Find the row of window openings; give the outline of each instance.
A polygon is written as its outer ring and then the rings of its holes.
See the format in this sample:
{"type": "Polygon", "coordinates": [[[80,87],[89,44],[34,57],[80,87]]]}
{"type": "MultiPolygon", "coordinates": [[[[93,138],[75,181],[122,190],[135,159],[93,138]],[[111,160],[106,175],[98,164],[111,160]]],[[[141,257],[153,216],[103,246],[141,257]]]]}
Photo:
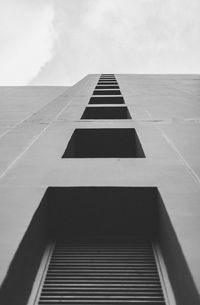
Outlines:
{"type": "Polygon", "coordinates": [[[101,75],[101,76],[93,93],[93,95],[121,95],[121,91],[119,90],[119,86],[116,79],[114,75],[101,75]]]}
{"type": "MultiPolygon", "coordinates": [[[[84,112],[81,118],[82,119],[131,119],[131,116],[127,107],[87,107],[84,112]]],[[[122,96],[113,97],[113,96],[104,96],[100,97],[98,96],[94,96],[90,98],[89,104],[124,104],[124,100],[122,96]]],[[[101,93],[95,93],[98,91],[94,91],[94,95],[98,94],[98,95],[110,93],[111,91],[111,95],[113,95],[117,92],[120,92],[120,90],[111,90],[113,91],[107,90],[100,90],[101,93]]],[[[98,86],[97,84],[96,88],[101,89],[105,89],[105,87],[103,86],[98,86]]],[[[106,86],[110,89],[117,88],[114,86],[106,86]]],[[[119,88],[119,86],[116,87],[119,88]]]]}
{"type": "MultiPolygon", "coordinates": [[[[63,158],[106,157],[120,157],[124,158],[129,157],[145,157],[143,150],[135,129],[76,129],[73,134],[65,152],[63,158]]],[[[87,294],[87,298],[91,298],[95,303],[96,299],[96,295],[102,294],[107,302],[105,295],[102,287],[99,293],[89,289],[88,286],[80,291],[79,283],[74,282],[73,287],[78,287],[78,296],[75,289],[73,293],[72,301],[70,298],[71,288],[67,286],[68,282],[65,283],[65,291],[52,289],[46,289],[49,283],[49,275],[51,281],[54,282],[54,277],[52,277],[52,271],[62,263],[64,269],[71,267],[71,263],[64,259],[65,252],[69,256],[70,246],[63,242],[55,246],[49,266],[51,273],[47,273],[43,288],[37,303],[42,304],[50,301],[60,302],[61,297],[67,304],[74,300],[74,296],[79,299],[79,303],[82,303],[84,296],[80,293],[86,289],[87,294]]],[[[106,250],[106,260],[110,252],[113,258],[112,246],[115,248],[115,255],[118,255],[117,250],[119,246],[119,255],[127,255],[126,250],[128,246],[130,256],[130,246],[129,241],[122,241],[122,244],[108,240],[108,250],[105,240],[98,242],[95,237],[95,243],[82,241],[81,244],[73,242],[72,247],[73,254],[75,254],[74,261],[78,256],[78,264],[75,268],[79,267],[82,273],[83,268],[93,268],[88,263],[80,266],[79,255],[87,254],[88,256],[92,255],[94,262],[98,265],[99,261],[95,262],[94,253],[97,249],[97,244],[102,249],[106,250]]],[[[97,118],[104,116],[110,118],[111,114],[117,118],[131,118],[127,107],[87,107],[82,115],[82,119],[90,117],[97,118]]],[[[152,260],[154,256],[149,241],[135,241],[130,244],[137,248],[137,253],[131,253],[135,258],[139,250],[146,254],[147,259],[152,258],[145,263],[152,264],[154,271],[154,277],[159,282],[159,277],[155,260],[152,260]]],[[[160,285],[155,294],[155,288],[151,291],[145,292],[146,303],[150,304],[159,301],[159,304],[165,304],[165,299],[160,285]]],[[[134,295],[129,293],[129,301],[143,301],[144,293],[134,295]]],[[[127,301],[127,292],[122,292],[120,296],[121,300],[127,301]]],[[[60,274],[57,270],[56,276],[63,276],[64,271],[60,269],[60,274]]],[[[117,301],[119,296],[112,290],[113,298],[115,297],[117,301]]],[[[120,264],[127,263],[127,260],[123,261],[121,258],[120,264]]],[[[95,277],[98,271],[95,267],[95,277]]],[[[137,288],[138,287],[133,287],[133,291],[137,288]]],[[[135,260],[138,262],[139,257],[135,260]]],[[[141,271],[144,272],[143,266],[141,271]]],[[[122,218],[120,212],[120,220],[122,218]]],[[[84,259],[88,259],[84,255],[84,259]]]]}
{"type": "MultiPolygon", "coordinates": [[[[146,158],[141,144],[137,134],[136,130],[132,128],[125,128],[121,129],[117,128],[105,128],[103,129],[76,129],[73,133],[71,138],[63,155],[62,158],[146,158]]],[[[131,117],[127,107],[86,107],[81,119],[130,119],[131,117]]],[[[110,97],[107,99],[111,99],[110,97]]]]}
{"type": "MultiPolygon", "coordinates": [[[[127,301],[127,296],[131,302],[139,301],[143,303],[144,293],[146,302],[151,305],[153,301],[160,304],[166,304],[164,295],[159,280],[159,276],[156,265],[156,261],[149,241],[144,241],[137,240],[131,241],[127,240],[123,241],[108,239],[106,234],[107,241],[105,237],[99,241],[95,236],[95,242],[87,239],[80,242],[73,241],[72,244],[66,244],[66,238],[55,246],[52,252],[48,271],[44,282],[44,286],[40,288],[40,296],[38,300],[39,305],[51,301],[58,303],[61,299],[68,304],[76,297],[81,305],[84,300],[87,291],[87,299],[93,300],[94,303],[99,300],[99,295],[104,296],[105,302],[108,301],[105,295],[108,291],[110,284],[105,288],[105,283],[98,291],[95,278],[95,293],[93,288],[90,288],[94,278],[89,279],[90,285],[85,287],[81,284],[82,291],[80,288],[80,283],[74,280],[76,273],[72,274],[72,267],[70,259],[70,253],[73,252],[73,266],[78,261],[75,271],[82,272],[88,269],[92,270],[94,262],[96,264],[94,276],[96,279],[99,267],[101,273],[101,268],[102,260],[99,264],[99,257],[94,256],[98,248],[105,252],[106,258],[101,254],[100,260],[105,259],[112,258],[111,265],[120,259],[120,264],[127,264],[127,248],[128,250],[128,255],[132,254],[131,264],[133,264],[132,260],[135,259],[135,264],[138,263],[138,259],[142,261],[142,267],[138,266],[137,277],[138,279],[138,271],[143,272],[149,272],[149,264],[154,272],[154,276],[159,284],[156,292],[154,287],[150,290],[139,293],[137,283],[135,288],[132,283],[132,291],[130,295],[130,285],[122,284],[124,290],[120,294],[120,301],[127,301]],[[65,289],[55,290],[54,286],[47,289],[49,282],[54,283],[58,277],[62,279],[62,284],[64,283],[65,289]],[[71,294],[71,287],[68,283],[65,272],[70,267],[70,276],[73,276],[73,297],[70,298],[71,294]],[[140,257],[138,251],[142,252],[144,257],[140,257]],[[91,254],[93,258],[92,264],[87,258],[89,257],[91,261],[91,254]],[[80,259],[84,254],[84,258],[80,265],[80,259]],[[146,259],[147,268],[144,265],[144,258],[146,259]],[[62,269],[56,270],[62,265],[62,269]],[[116,250],[113,255],[113,248],[116,250]],[[54,273],[56,268],[55,280],[54,273]]],[[[62,158],[79,157],[145,157],[143,150],[135,129],[76,129],[73,134],[71,139],[65,152],[62,158]]],[[[82,119],[90,117],[94,118],[105,117],[110,118],[111,115],[117,118],[131,118],[127,107],[87,107],[82,115],[82,119]]],[[[114,288],[109,292],[115,300],[119,301],[119,294],[115,294],[114,288]]],[[[115,281],[120,282],[118,276],[115,276],[115,281]]],[[[104,273],[108,272],[104,265],[104,273]]],[[[98,278],[98,286],[102,280],[98,278]]],[[[151,277],[148,284],[152,285],[151,277]]],[[[141,285],[143,278],[139,279],[141,285]]],[[[116,227],[119,228],[119,220],[116,227]]],[[[120,211],[120,222],[122,218],[120,211]]],[[[115,211],[116,209],[116,201],[115,203],[115,211]]],[[[102,199],[101,204],[102,209],[102,199]]]]}
{"type": "MultiPolygon", "coordinates": [[[[93,95],[90,99],[89,104],[123,104],[125,103],[118,84],[115,78],[112,79],[114,80],[100,80],[103,78],[101,77],[95,88],[93,95]]],[[[130,118],[129,116],[126,118],[130,118]]]]}

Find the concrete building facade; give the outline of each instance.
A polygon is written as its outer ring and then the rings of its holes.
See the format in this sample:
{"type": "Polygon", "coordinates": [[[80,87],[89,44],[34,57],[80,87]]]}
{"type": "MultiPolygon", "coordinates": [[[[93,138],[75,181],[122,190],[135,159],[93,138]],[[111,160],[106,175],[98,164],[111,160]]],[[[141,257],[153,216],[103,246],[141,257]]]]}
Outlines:
{"type": "Polygon", "coordinates": [[[0,293],[0,304],[10,305],[57,304],[138,304],[195,305],[200,304],[199,292],[200,288],[200,204],[200,153],[199,135],[200,129],[200,76],[192,75],[131,75],[97,74],[87,76],[71,88],[59,87],[43,87],[1,88],[0,163],[0,273],[1,288],[0,293]]]}

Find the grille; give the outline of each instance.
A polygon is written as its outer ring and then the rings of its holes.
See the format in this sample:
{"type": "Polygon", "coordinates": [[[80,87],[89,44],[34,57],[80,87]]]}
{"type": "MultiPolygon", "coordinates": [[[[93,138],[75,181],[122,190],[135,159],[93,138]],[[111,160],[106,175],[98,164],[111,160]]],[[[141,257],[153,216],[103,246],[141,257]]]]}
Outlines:
{"type": "Polygon", "coordinates": [[[53,305],[62,304],[91,304],[95,305],[100,304],[116,304],[120,305],[129,303],[133,304],[148,305],[164,305],[165,303],[153,250],[150,242],[142,240],[132,240],[120,241],[110,240],[94,242],[85,240],[71,243],[59,242],[55,245],[48,268],[39,299],[39,304],[53,305]]]}

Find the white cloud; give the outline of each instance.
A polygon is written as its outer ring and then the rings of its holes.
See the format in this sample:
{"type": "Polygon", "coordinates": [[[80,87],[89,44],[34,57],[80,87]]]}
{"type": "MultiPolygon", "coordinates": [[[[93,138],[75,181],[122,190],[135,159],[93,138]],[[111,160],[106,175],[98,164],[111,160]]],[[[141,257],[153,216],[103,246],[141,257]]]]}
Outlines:
{"type": "Polygon", "coordinates": [[[0,63],[1,67],[0,72],[0,82],[9,83],[18,81],[19,84],[27,83],[36,84],[70,85],[88,73],[112,72],[117,73],[200,73],[200,63],[199,59],[200,47],[200,0],[194,0],[69,0],[7,0],[0,8],[0,20],[5,26],[0,28],[0,43],[4,42],[0,63]],[[2,22],[1,14],[4,19],[2,22]]]}
{"type": "Polygon", "coordinates": [[[37,75],[40,70],[52,57],[52,51],[55,38],[55,33],[53,28],[54,12],[53,1],[25,0],[8,0],[0,2],[0,85],[25,85],[37,75]]]}
{"type": "Polygon", "coordinates": [[[83,0],[55,0],[56,13],[55,26],[57,33],[59,33],[59,42],[57,46],[56,54],[52,61],[44,67],[35,80],[34,84],[44,83],[50,81],[50,83],[56,84],[56,79],[60,79],[58,83],[65,85],[72,84],[88,73],[99,73],[103,72],[124,73],[200,73],[200,63],[199,59],[200,47],[200,20],[199,16],[200,8],[200,0],[194,0],[83,0]],[[52,77],[53,72],[55,76],[54,81],[52,77]]]}

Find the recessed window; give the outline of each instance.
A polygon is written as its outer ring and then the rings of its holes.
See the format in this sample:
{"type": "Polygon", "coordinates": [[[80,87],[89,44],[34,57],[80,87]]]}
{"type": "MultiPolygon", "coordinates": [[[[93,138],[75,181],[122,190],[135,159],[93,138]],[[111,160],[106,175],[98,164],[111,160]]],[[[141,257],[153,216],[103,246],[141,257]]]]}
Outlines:
{"type": "Polygon", "coordinates": [[[84,112],[81,118],[82,119],[131,119],[131,117],[127,107],[87,107],[84,112]]]}
{"type": "Polygon", "coordinates": [[[103,85],[104,86],[105,85],[118,86],[118,83],[116,82],[98,82],[97,85],[103,85]]]}
{"type": "Polygon", "coordinates": [[[89,103],[90,104],[124,104],[124,98],[121,96],[107,96],[101,97],[97,96],[95,97],[91,97],[89,103]]]}
{"type": "Polygon", "coordinates": [[[121,94],[120,90],[113,90],[115,89],[111,90],[107,89],[109,90],[95,90],[93,93],[93,95],[121,95],[121,94]]]}
{"type": "Polygon", "coordinates": [[[156,187],[112,187],[108,185],[104,187],[51,187],[47,189],[43,198],[34,214],[14,257],[1,289],[1,303],[6,305],[11,304],[77,304],[81,305],[92,304],[139,304],[154,305],[175,304],[173,292],[180,304],[198,304],[199,296],[181,248],[180,244],[164,203],[156,187]],[[179,274],[183,275],[180,282],[179,274]]]}
{"type": "Polygon", "coordinates": [[[112,80],[116,81],[116,78],[101,78],[98,80],[112,80]]]}
{"type": "Polygon", "coordinates": [[[106,78],[100,78],[99,81],[118,81],[114,78],[108,78],[110,79],[106,78]]]}
{"type": "Polygon", "coordinates": [[[76,129],[73,134],[62,157],[63,158],[145,158],[145,155],[142,146],[135,130],[131,128],[129,129],[113,129],[76,129]]]}
{"type": "Polygon", "coordinates": [[[115,79],[108,79],[110,80],[106,79],[99,79],[98,82],[117,82],[117,80],[115,79]]]}
{"type": "MultiPolygon", "coordinates": [[[[157,207],[157,188],[138,187],[58,187],[48,189],[45,195],[44,203],[48,208],[48,213],[43,212],[42,216],[47,218],[45,223],[48,227],[50,244],[48,243],[34,283],[30,299],[34,300],[33,304],[77,304],[81,305],[90,304],[142,304],[151,305],[156,304],[163,305],[172,303],[167,301],[173,294],[166,272],[162,257],[159,250],[158,241],[154,242],[154,238],[157,238],[157,220],[158,216],[157,207]]],[[[42,243],[39,229],[32,232],[42,243]]],[[[26,278],[22,277],[23,283],[30,279],[30,272],[26,272],[26,278]]],[[[26,247],[28,258],[35,257],[26,247]]],[[[175,245],[171,241],[171,246],[175,245]]],[[[16,283],[12,286],[16,287],[16,283]]]]}
{"type": "Polygon", "coordinates": [[[115,76],[113,75],[108,75],[106,76],[100,76],[100,78],[114,78],[115,80],[115,76]]]}
{"type": "Polygon", "coordinates": [[[119,86],[117,85],[103,85],[105,86],[101,85],[98,85],[94,88],[97,89],[119,89],[119,86]]]}
{"type": "Polygon", "coordinates": [[[110,80],[106,79],[108,80],[104,79],[101,79],[97,82],[109,82],[107,83],[112,82],[117,82],[117,80],[113,79],[108,79],[110,80]]]}

